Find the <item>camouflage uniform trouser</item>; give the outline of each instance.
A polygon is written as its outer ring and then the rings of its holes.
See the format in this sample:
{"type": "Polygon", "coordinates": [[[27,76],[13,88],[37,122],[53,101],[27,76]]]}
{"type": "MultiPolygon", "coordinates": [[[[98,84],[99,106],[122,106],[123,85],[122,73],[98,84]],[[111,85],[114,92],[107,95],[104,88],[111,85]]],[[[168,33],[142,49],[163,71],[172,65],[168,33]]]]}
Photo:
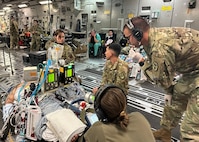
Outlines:
{"type": "Polygon", "coordinates": [[[164,108],[164,112],[161,121],[162,128],[163,127],[169,130],[177,126],[184,112],[185,112],[182,123],[181,124],[181,136],[183,140],[183,142],[190,142],[194,141],[195,142],[199,141],[199,87],[196,87],[198,83],[196,82],[199,81],[199,77],[194,77],[196,78],[190,77],[182,77],[177,83],[174,87],[172,99],[172,105],[170,106],[165,106],[164,108]]]}
{"type": "Polygon", "coordinates": [[[16,47],[17,48],[19,48],[19,43],[18,45],[19,40],[19,36],[15,35],[17,36],[11,36],[10,34],[10,49],[12,49],[16,47]]]}
{"type": "Polygon", "coordinates": [[[40,36],[34,36],[36,35],[32,36],[31,44],[30,49],[30,50],[34,50],[33,49],[37,51],[39,51],[39,50],[41,46],[41,40],[40,36]]]}

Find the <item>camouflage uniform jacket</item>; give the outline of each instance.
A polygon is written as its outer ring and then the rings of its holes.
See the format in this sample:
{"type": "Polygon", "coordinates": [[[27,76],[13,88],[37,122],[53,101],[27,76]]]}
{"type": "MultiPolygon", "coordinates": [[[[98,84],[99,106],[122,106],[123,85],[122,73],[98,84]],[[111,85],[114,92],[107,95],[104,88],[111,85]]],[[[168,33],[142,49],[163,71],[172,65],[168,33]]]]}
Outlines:
{"type": "Polygon", "coordinates": [[[45,49],[48,50],[48,48],[53,46],[53,44],[55,41],[55,39],[53,38],[49,40],[48,40],[45,45],[45,49]]]}
{"type": "Polygon", "coordinates": [[[118,59],[118,61],[116,63],[112,64],[110,60],[107,60],[104,68],[102,79],[101,86],[103,86],[107,84],[113,84],[118,86],[122,88],[125,92],[126,94],[128,91],[127,92],[128,88],[128,79],[129,71],[128,64],[120,59],[118,59]]]}
{"type": "Polygon", "coordinates": [[[65,59],[66,63],[74,62],[75,60],[75,56],[72,49],[68,44],[64,43],[64,48],[62,56],[63,59],[65,59]]]}
{"type": "MultiPolygon", "coordinates": [[[[197,75],[199,72],[199,32],[195,30],[189,28],[185,28],[181,27],[182,28],[151,28],[149,34],[149,44],[148,46],[144,46],[144,48],[148,57],[148,59],[145,63],[143,67],[144,72],[148,79],[160,85],[164,88],[167,93],[172,94],[173,90],[173,79],[175,75],[175,73],[179,73],[189,78],[190,76],[193,80],[193,76],[197,75]]],[[[198,80],[194,80],[193,85],[195,87],[199,87],[199,82],[198,80]]]]}
{"type": "Polygon", "coordinates": [[[34,26],[32,26],[30,30],[30,31],[32,34],[32,36],[41,36],[39,35],[43,34],[42,28],[38,25],[34,26]],[[33,32],[34,32],[34,33],[33,34],[33,32]]]}
{"type": "Polygon", "coordinates": [[[11,21],[10,24],[10,35],[17,36],[19,36],[18,25],[18,23],[14,20],[15,21],[11,21]]]}
{"type": "MultiPolygon", "coordinates": [[[[67,64],[71,62],[74,62],[75,60],[75,56],[72,50],[72,49],[68,44],[64,43],[64,45],[63,43],[64,47],[62,55],[62,59],[65,59],[66,63],[67,64]]],[[[53,45],[55,42],[55,41],[53,38],[47,42],[45,46],[46,50],[47,48],[47,53],[48,51],[48,49],[51,47],[53,47],[53,45]]],[[[47,54],[48,56],[48,52],[47,54]]]]}

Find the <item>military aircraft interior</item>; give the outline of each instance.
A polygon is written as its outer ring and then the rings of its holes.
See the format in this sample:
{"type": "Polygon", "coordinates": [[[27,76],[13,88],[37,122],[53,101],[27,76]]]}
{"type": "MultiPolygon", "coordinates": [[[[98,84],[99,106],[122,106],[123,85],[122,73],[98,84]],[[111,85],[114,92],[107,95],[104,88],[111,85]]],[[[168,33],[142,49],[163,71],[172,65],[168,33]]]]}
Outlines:
{"type": "MultiPolygon", "coordinates": [[[[107,60],[106,48],[113,42],[119,44],[121,48],[120,59],[128,64],[129,71],[128,78],[127,113],[140,112],[148,121],[151,127],[151,131],[159,129],[165,103],[164,98],[166,92],[161,86],[148,80],[137,60],[130,58],[130,50],[132,49],[134,54],[139,54],[142,58],[147,59],[147,55],[142,45],[137,48],[133,48],[123,33],[124,25],[132,18],[138,16],[146,20],[150,27],[184,27],[199,30],[199,8],[199,0],[130,0],[0,0],[0,92],[1,98],[0,102],[1,106],[0,121],[0,137],[2,141],[10,142],[35,141],[53,141],[68,142],[72,140],[72,133],[65,135],[64,132],[70,130],[76,132],[78,131],[82,133],[86,127],[90,127],[98,120],[93,109],[95,96],[92,88],[99,87],[103,78],[103,73],[107,60]],[[89,39],[93,32],[100,36],[100,43],[96,51],[96,46],[90,47],[90,43],[89,39]],[[60,44],[56,41],[56,36],[60,35],[59,32],[63,34],[64,41],[60,44]],[[63,52],[67,56],[69,56],[69,60],[60,60],[63,56],[63,52]],[[44,115],[47,120],[44,131],[44,115]],[[50,129],[52,137],[46,137],[50,129]],[[63,122],[57,125],[55,120],[63,122]],[[79,124],[79,128],[75,129],[75,124],[79,124]],[[65,111],[72,110],[73,114],[65,111]],[[8,103],[11,96],[12,103],[8,103]],[[23,91],[23,97],[19,94],[23,91]],[[74,57],[67,55],[71,53],[74,57]],[[106,37],[113,37],[111,40],[106,37]],[[57,34],[57,29],[61,29],[57,34]],[[49,115],[54,113],[54,117],[49,115]],[[65,121],[62,117],[67,118],[65,121]],[[8,114],[5,117],[4,113],[8,114]],[[72,117],[67,117],[68,114],[72,117]],[[86,110],[93,110],[90,112],[86,110]],[[54,104],[51,108],[49,107],[54,104]]],[[[171,142],[180,142],[180,127],[183,116],[177,127],[171,131],[171,142]]],[[[176,74],[173,81],[177,81],[182,75],[176,74]]],[[[162,140],[156,140],[158,142],[162,140]]]]}

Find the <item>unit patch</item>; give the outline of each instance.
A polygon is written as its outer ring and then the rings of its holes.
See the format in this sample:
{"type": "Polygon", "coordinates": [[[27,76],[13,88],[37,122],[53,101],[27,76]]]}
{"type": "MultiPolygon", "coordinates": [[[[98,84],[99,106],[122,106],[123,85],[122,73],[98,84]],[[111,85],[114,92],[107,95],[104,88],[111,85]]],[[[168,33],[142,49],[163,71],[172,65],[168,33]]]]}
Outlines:
{"type": "Polygon", "coordinates": [[[123,72],[119,74],[120,79],[123,80],[124,80],[125,76],[124,72],[123,72]]]}
{"type": "Polygon", "coordinates": [[[158,69],[158,63],[157,62],[153,62],[152,67],[154,71],[157,71],[158,69]]]}

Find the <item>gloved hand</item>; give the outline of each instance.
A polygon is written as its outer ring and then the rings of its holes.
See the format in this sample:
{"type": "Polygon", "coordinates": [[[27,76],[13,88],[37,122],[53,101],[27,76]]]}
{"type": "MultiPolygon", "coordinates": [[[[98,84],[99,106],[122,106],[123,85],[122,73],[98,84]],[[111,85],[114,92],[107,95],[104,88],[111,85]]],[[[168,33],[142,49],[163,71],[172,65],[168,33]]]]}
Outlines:
{"type": "Polygon", "coordinates": [[[64,66],[65,64],[65,60],[63,59],[59,59],[58,63],[59,63],[60,66],[64,66]]]}
{"type": "Polygon", "coordinates": [[[138,61],[142,60],[143,56],[138,52],[136,52],[131,48],[129,52],[128,57],[132,59],[136,62],[140,62],[138,61]]]}
{"type": "Polygon", "coordinates": [[[172,102],[172,95],[166,95],[164,96],[165,104],[166,105],[170,106],[172,102]]]}

